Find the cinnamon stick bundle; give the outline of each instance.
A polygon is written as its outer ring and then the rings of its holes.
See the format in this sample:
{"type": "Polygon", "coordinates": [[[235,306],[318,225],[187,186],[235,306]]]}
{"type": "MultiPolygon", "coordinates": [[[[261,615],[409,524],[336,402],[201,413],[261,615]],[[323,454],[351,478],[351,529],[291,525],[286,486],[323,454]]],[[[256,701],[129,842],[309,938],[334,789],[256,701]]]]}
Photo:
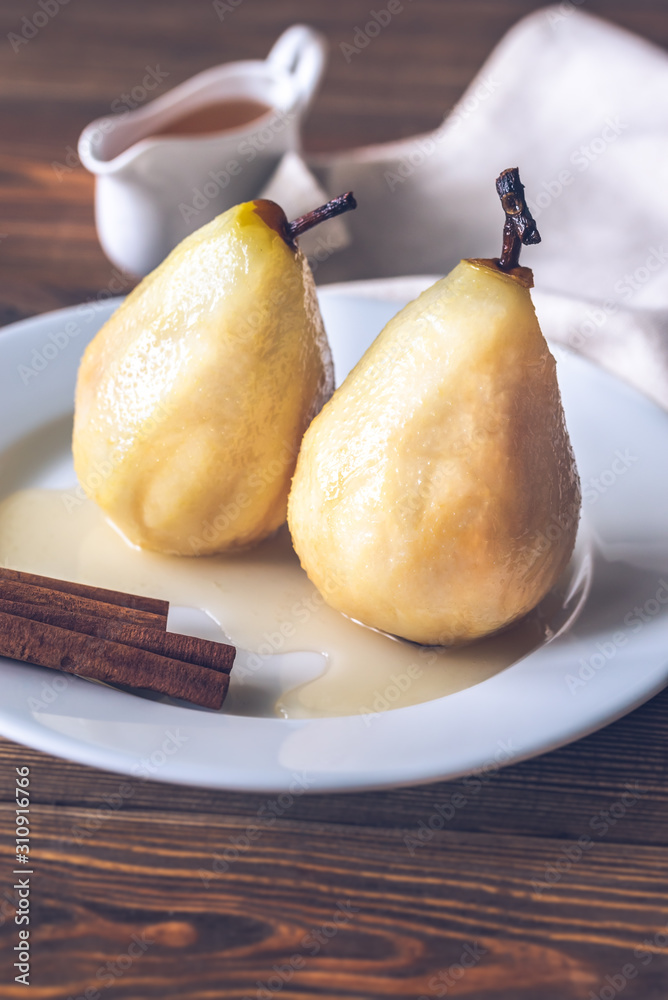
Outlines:
{"type": "Polygon", "coordinates": [[[181,634],[126,624],[119,621],[60,610],[52,610],[46,606],[21,603],[0,599],[0,612],[37,621],[94,637],[121,643],[171,658],[196,664],[228,674],[232,667],[236,651],[234,647],[221,642],[215,642],[181,634]]]}
{"type": "Polygon", "coordinates": [[[202,706],[216,709],[221,707],[229,684],[229,675],[194,664],[162,656],[131,646],[93,637],[21,617],[0,613],[0,655],[41,666],[106,682],[147,689],[202,706]]]}
{"type": "Polygon", "coordinates": [[[130,625],[161,629],[166,628],[167,617],[155,613],[106,602],[40,586],[8,580],[0,580],[0,596],[4,599],[22,603],[41,605],[77,614],[87,614],[97,617],[118,620],[130,625]]]}
{"type": "Polygon", "coordinates": [[[0,567],[0,591],[4,581],[28,584],[81,597],[143,611],[164,618],[166,627],[169,605],[167,601],[76,583],[38,575],[26,572],[0,567]]]}
{"type": "Polygon", "coordinates": [[[233,646],[165,631],[169,606],[167,602],[0,568],[0,655],[108,683],[150,690],[207,708],[220,709],[228,689],[230,673],[236,652],[233,646]]]}

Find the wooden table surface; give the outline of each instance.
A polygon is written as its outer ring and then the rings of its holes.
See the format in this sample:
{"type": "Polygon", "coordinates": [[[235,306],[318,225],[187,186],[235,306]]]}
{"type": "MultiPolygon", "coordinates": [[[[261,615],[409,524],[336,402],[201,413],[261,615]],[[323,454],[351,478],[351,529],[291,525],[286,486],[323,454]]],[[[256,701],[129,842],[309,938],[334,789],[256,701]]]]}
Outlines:
{"type": "MultiPolygon", "coordinates": [[[[122,778],[0,741],[0,998],[253,998],[458,996],[479,1000],[613,1000],[664,1000],[668,995],[668,904],[666,871],[668,691],[617,723],[572,746],[489,775],[484,781],[445,783],[372,794],[294,797],[253,841],[244,840],[246,828],[272,810],[270,796],[210,792],[122,778]],[[32,984],[14,984],[16,931],[11,908],[15,766],[31,767],[32,841],[36,871],[32,900],[32,984]],[[225,872],[222,859],[238,851],[225,872]]],[[[14,51],[3,37],[0,55],[0,323],[104,294],[115,273],[95,240],[91,178],[71,157],[80,129],[153,65],[163,68],[165,90],[203,68],[228,59],[263,56],[282,29],[294,20],[312,22],[331,38],[333,56],[306,132],[308,149],[330,150],[409,135],[436,126],[509,25],[538,5],[528,0],[405,0],[402,15],[348,65],[337,50],[372,10],[366,2],[308,3],[304,0],[245,0],[230,4],[221,21],[209,0],[3,0],[0,17],[3,36],[21,31],[23,17],[60,5],[30,42],[14,51]]],[[[590,0],[585,7],[668,47],[668,8],[664,0],[590,0]]]]}

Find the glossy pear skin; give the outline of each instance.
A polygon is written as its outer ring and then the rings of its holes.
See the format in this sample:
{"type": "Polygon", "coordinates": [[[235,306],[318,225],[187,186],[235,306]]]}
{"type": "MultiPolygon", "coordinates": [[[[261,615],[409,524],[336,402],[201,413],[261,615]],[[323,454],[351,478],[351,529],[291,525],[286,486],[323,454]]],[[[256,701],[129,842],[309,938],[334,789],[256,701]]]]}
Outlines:
{"type": "Polygon", "coordinates": [[[88,346],[81,363],[77,382],[73,447],[76,472],[83,487],[132,544],[162,552],[189,555],[211,554],[250,545],[271,533],[285,521],[288,493],[302,434],[333,390],[333,368],[310,269],[302,252],[288,245],[274,226],[285,216],[272,202],[249,202],[231,209],[187,238],[134,290],[88,346]]]}
{"type": "Polygon", "coordinates": [[[470,641],[506,626],[532,609],[556,582],[569,560],[575,540],[580,508],[579,481],[562,411],[554,360],[540,330],[528,289],[521,281],[481,262],[462,261],[450,274],[423,293],[391,320],[307,431],[303,441],[289,501],[288,517],[294,547],[308,576],[333,607],[364,624],[422,644],[447,645],[470,641]]]}

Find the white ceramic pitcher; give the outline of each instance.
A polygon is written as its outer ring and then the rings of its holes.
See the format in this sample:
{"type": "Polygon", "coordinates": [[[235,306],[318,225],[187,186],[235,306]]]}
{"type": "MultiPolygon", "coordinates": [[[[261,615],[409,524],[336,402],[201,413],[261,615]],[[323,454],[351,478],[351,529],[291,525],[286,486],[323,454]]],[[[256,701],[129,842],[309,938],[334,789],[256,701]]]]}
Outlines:
{"type": "Polygon", "coordinates": [[[285,152],[299,149],[301,119],[315,93],[325,65],[326,40],[306,25],[294,25],[278,39],[265,61],[240,61],[214,67],[195,76],[137,110],[94,120],[80,135],[78,150],[82,164],[96,176],[96,222],[99,239],[108,259],[121,268],[143,276],[153,269],[181,239],[231,206],[257,196],[285,152]],[[242,126],[206,135],[155,135],[178,119],[214,102],[240,99],[261,102],[272,109],[242,126]]]}

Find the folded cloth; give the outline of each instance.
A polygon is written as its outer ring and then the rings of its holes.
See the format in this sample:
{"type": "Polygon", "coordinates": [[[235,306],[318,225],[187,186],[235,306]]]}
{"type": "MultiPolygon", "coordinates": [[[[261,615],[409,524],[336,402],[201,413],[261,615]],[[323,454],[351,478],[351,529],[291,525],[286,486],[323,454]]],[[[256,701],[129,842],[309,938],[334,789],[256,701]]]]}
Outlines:
{"type": "Polygon", "coordinates": [[[668,186],[664,177],[668,155],[668,104],[660,99],[668,90],[668,57],[662,51],[623,30],[575,9],[567,16],[557,7],[540,10],[519,22],[499,44],[443,125],[430,135],[311,160],[310,165],[328,192],[354,188],[361,207],[349,221],[354,241],[352,249],[331,261],[332,280],[447,271],[463,256],[488,256],[499,252],[502,217],[493,181],[504,167],[519,165],[529,202],[545,244],[523,252],[541,287],[598,299],[619,298],[626,274],[647,267],[631,287],[635,306],[668,307],[668,186]]]}
{"type": "Polygon", "coordinates": [[[453,111],[434,133],[399,142],[310,158],[307,165],[328,197],[352,188],[360,207],[344,219],[352,242],[343,253],[333,252],[318,265],[318,282],[446,272],[462,257],[498,256],[503,218],[493,181],[505,167],[518,165],[543,243],[523,249],[522,262],[534,269],[537,289],[553,293],[549,317],[560,316],[549,333],[621,375],[668,408],[668,186],[665,175],[668,146],[668,58],[664,52],[630,33],[580,11],[570,2],[542,9],[521,20],[498,45],[453,111]]]}

